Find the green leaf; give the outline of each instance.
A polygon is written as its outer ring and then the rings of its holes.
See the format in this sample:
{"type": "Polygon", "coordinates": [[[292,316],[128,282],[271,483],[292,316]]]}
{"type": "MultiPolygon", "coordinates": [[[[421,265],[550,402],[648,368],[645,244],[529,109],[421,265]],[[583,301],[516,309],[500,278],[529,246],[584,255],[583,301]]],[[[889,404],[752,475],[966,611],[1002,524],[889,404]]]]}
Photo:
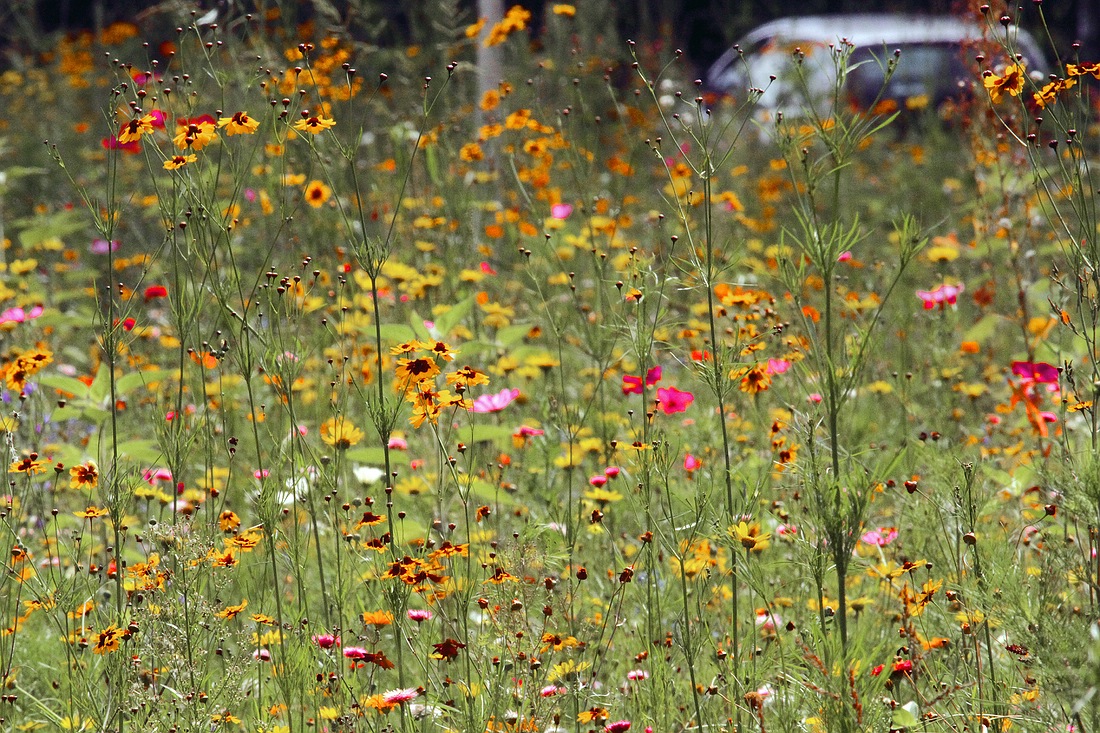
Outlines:
{"type": "Polygon", "coordinates": [[[451,331],[457,325],[468,315],[471,310],[474,303],[474,297],[470,296],[456,303],[445,313],[440,316],[436,319],[436,332],[445,338],[451,331]]]}
{"type": "Polygon", "coordinates": [[[409,323],[414,332],[417,339],[425,341],[435,341],[426,327],[423,320],[414,310],[409,317],[409,323]]]}
{"type": "Polygon", "coordinates": [[[73,395],[73,399],[89,399],[90,395],[90,391],[88,385],[75,378],[60,374],[48,374],[40,377],[36,380],[40,385],[54,389],[58,389],[73,395]]]}
{"type": "MultiPolygon", "coordinates": [[[[349,461],[380,466],[385,466],[385,452],[384,448],[376,446],[362,446],[348,449],[345,454],[345,458],[349,461]]],[[[401,451],[391,450],[390,455],[391,464],[397,464],[406,465],[409,460],[407,454],[401,451]]]]}
{"type": "Polygon", "coordinates": [[[505,426],[491,425],[476,425],[468,432],[464,433],[469,441],[474,442],[485,442],[503,439],[512,437],[513,428],[505,426]]]}
{"type": "Polygon", "coordinates": [[[403,324],[383,324],[379,327],[383,339],[389,341],[398,343],[410,341],[417,338],[415,330],[410,326],[403,324]]]}
{"type": "Polygon", "coordinates": [[[983,342],[995,333],[1001,320],[1000,316],[994,314],[990,314],[983,317],[966,331],[963,337],[962,341],[973,341],[979,343],[983,342]]]}
{"type": "Polygon", "coordinates": [[[500,346],[506,347],[510,347],[524,338],[531,328],[529,324],[514,324],[497,331],[496,340],[500,346]]]}
{"type": "Polygon", "coordinates": [[[126,374],[116,380],[116,393],[122,395],[138,387],[146,386],[150,383],[160,381],[175,373],[169,370],[158,369],[158,370],[139,371],[126,374]]]}

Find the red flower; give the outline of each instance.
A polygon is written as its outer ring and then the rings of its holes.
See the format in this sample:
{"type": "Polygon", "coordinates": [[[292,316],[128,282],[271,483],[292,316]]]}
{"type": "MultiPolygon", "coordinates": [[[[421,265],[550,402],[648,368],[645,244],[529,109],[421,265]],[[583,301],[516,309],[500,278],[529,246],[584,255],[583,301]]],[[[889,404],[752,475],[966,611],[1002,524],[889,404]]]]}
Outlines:
{"type": "Polygon", "coordinates": [[[168,293],[166,287],[161,285],[154,285],[146,288],[144,292],[144,300],[147,302],[153,299],[166,297],[168,293]]]}
{"type": "MultiPolygon", "coordinates": [[[[624,375],[622,379],[623,383],[622,390],[624,395],[629,394],[642,394],[643,390],[642,382],[642,378],[638,376],[624,375]]],[[[662,369],[659,365],[651,368],[647,371],[645,378],[645,385],[650,386],[654,385],[661,379],[662,373],[662,369]]]]}
{"type": "Polygon", "coordinates": [[[110,137],[102,139],[101,143],[103,147],[108,150],[122,150],[128,153],[135,154],[141,152],[141,145],[137,140],[126,143],[121,143],[115,135],[111,135],[110,137]]]}

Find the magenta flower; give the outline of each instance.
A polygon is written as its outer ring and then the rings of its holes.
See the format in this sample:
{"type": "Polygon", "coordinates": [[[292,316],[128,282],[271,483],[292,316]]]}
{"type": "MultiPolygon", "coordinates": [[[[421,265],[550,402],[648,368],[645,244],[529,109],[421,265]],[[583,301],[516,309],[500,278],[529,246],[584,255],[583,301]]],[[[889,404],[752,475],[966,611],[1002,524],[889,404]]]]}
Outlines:
{"type": "Polygon", "coordinates": [[[924,291],[918,290],[916,293],[923,303],[924,309],[930,310],[938,306],[942,309],[947,305],[955,305],[959,294],[963,291],[964,287],[962,284],[952,285],[944,284],[931,291],[924,291]]]}
{"type": "Polygon", "coordinates": [[[495,394],[479,396],[474,402],[471,410],[476,413],[488,413],[501,411],[514,401],[520,395],[520,390],[515,388],[510,389],[506,388],[495,394]]]}
{"type": "Polygon", "coordinates": [[[95,239],[90,246],[90,251],[94,254],[106,254],[109,252],[117,251],[120,246],[120,242],[117,240],[108,241],[103,239],[95,239]]]}
{"type": "Polygon", "coordinates": [[[364,659],[368,656],[367,650],[361,647],[345,647],[343,651],[343,656],[346,658],[355,660],[364,659]]]}
{"type": "MultiPolygon", "coordinates": [[[[643,391],[642,378],[638,376],[628,375],[622,377],[623,384],[622,389],[624,395],[631,394],[642,394],[643,391]]],[[[645,378],[645,386],[652,386],[658,382],[662,376],[662,368],[658,365],[648,369],[645,378]]]]}
{"type": "Polygon", "coordinates": [[[866,544],[881,547],[888,545],[898,537],[898,530],[894,527],[881,527],[864,533],[860,540],[866,544]]]}
{"type": "Polygon", "coordinates": [[[535,428],[524,425],[520,425],[513,434],[514,438],[524,439],[530,437],[535,437],[544,435],[545,431],[535,428]]]}
{"type": "Polygon", "coordinates": [[[573,206],[565,203],[560,203],[552,206],[551,209],[551,216],[556,219],[563,220],[569,217],[573,210],[573,206]]]}
{"type": "Polygon", "coordinates": [[[692,404],[694,397],[692,393],[679,390],[674,387],[658,388],[657,393],[659,401],[659,409],[666,414],[672,414],[686,411],[688,407],[692,404]]]}
{"type": "Polygon", "coordinates": [[[601,474],[597,474],[589,478],[589,482],[591,486],[598,488],[602,487],[606,485],[608,481],[608,476],[601,474]]]}
{"type": "Polygon", "coordinates": [[[1022,361],[1014,361],[1011,366],[1012,373],[1022,378],[1025,383],[1039,383],[1048,384],[1057,383],[1059,379],[1059,369],[1050,364],[1042,362],[1035,363],[1022,361]]]}
{"type": "Polygon", "coordinates": [[[781,374],[787,371],[791,367],[791,363],[789,360],[769,358],[766,370],[767,374],[772,375],[781,374]]]}
{"type": "Polygon", "coordinates": [[[604,475],[609,479],[613,479],[619,476],[621,472],[621,468],[617,466],[610,466],[604,469],[604,475]]]}
{"type": "Polygon", "coordinates": [[[391,437],[388,442],[388,447],[392,450],[401,450],[403,451],[408,449],[407,441],[403,438],[399,437],[391,437]]]}
{"type": "Polygon", "coordinates": [[[37,305],[27,311],[20,307],[15,307],[4,310],[0,315],[0,325],[8,323],[22,323],[37,318],[42,314],[44,309],[42,305],[37,305]]]}
{"type": "Polygon", "coordinates": [[[433,614],[430,610],[424,609],[408,609],[407,614],[408,618],[418,624],[433,619],[433,614]]]}
{"type": "Polygon", "coordinates": [[[692,454],[688,453],[685,456],[683,465],[686,472],[690,474],[695,471],[700,469],[702,465],[702,462],[692,454]]]}
{"type": "Polygon", "coordinates": [[[320,634],[311,636],[313,642],[323,649],[330,649],[340,644],[340,638],[331,634],[320,634]]]}
{"type": "Polygon", "coordinates": [[[631,722],[627,720],[618,720],[620,721],[611,722],[604,726],[605,733],[624,733],[629,730],[631,726],[631,722]]]}

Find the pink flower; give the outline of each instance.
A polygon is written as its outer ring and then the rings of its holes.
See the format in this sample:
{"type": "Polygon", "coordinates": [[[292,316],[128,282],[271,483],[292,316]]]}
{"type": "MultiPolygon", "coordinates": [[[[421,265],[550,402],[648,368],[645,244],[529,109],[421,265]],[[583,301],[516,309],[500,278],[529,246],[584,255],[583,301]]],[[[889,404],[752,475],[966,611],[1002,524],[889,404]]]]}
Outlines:
{"type": "MultiPolygon", "coordinates": [[[[629,375],[624,375],[622,378],[623,383],[622,390],[624,395],[629,394],[642,394],[643,390],[642,381],[641,377],[629,375]]],[[[658,382],[662,376],[662,368],[658,365],[648,369],[645,378],[645,386],[652,386],[658,382]]]]}
{"type": "Polygon", "coordinates": [[[513,438],[525,439],[525,438],[541,436],[545,434],[545,431],[524,425],[520,425],[513,434],[513,438]]]}
{"type": "Polygon", "coordinates": [[[573,206],[565,203],[560,203],[552,206],[551,209],[551,216],[556,219],[563,220],[569,217],[573,210],[573,206]]]}
{"type": "Polygon", "coordinates": [[[848,261],[852,259],[852,255],[851,251],[843,251],[838,255],[837,260],[839,262],[844,262],[848,261]]]}
{"type": "Polygon", "coordinates": [[[624,733],[630,729],[631,725],[630,721],[626,720],[618,720],[620,721],[611,722],[604,726],[605,733],[624,733]]]}
{"type": "Polygon", "coordinates": [[[142,152],[140,142],[136,140],[126,143],[121,143],[116,136],[112,134],[111,136],[102,140],[101,143],[104,148],[108,150],[122,150],[127,153],[134,154],[142,152]]]}
{"type": "Polygon", "coordinates": [[[397,689],[385,692],[383,695],[384,702],[389,705],[399,705],[410,701],[419,696],[420,692],[419,688],[405,688],[403,689],[397,689]]]}
{"type": "Polygon", "coordinates": [[[266,662],[271,660],[271,652],[267,649],[259,649],[254,651],[253,656],[255,660],[260,661],[266,662]]]}
{"type": "Polygon", "coordinates": [[[501,411],[514,401],[519,395],[520,391],[515,388],[510,389],[506,388],[495,394],[479,396],[474,402],[471,410],[476,413],[488,413],[501,411]]]}
{"type": "Polygon", "coordinates": [[[589,482],[591,486],[598,488],[602,487],[606,485],[608,480],[607,476],[601,474],[590,477],[589,482]]]}
{"type": "Polygon", "coordinates": [[[924,291],[918,290],[916,293],[918,298],[922,300],[924,309],[929,310],[933,309],[937,305],[942,309],[947,305],[955,305],[959,294],[963,291],[964,287],[962,284],[954,285],[944,284],[931,291],[924,291]]]}
{"type": "Polygon", "coordinates": [[[665,414],[672,414],[686,411],[688,407],[692,404],[694,397],[693,393],[678,390],[674,387],[660,388],[656,391],[660,402],[659,407],[665,414]]]}
{"type": "Polygon", "coordinates": [[[783,359],[769,359],[767,364],[766,373],[770,375],[781,374],[787,371],[791,366],[791,362],[783,359]]]}
{"type": "Polygon", "coordinates": [[[797,534],[797,528],[795,525],[787,524],[781,524],[776,527],[775,534],[781,538],[791,538],[797,534]]]}
{"type": "Polygon", "coordinates": [[[340,644],[340,638],[330,634],[321,634],[311,636],[313,642],[323,649],[330,649],[340,644]]]}
{"type": "Polygon", "coordinates": [[[269,477],[270,473],[268,469],[257,469],[254,473],[254,478],[261,480],[269,477]]]}
{"type": "Polygon", "coordinates": [[[394,450],[401,450],[403,451],[408,449],[407,441],[403,438],[399,437],[391,437],[388,442],[389,449],[394,450]]]}
{"type": "Polygon", "coordinates": [[[881,527],[864,533],[860,540],[866,544],[880,547],[884,547],[896,539],[898,535],[898,530],[894,527],[881,527]]]}
{"type": "Polygon", "coordinates": [[[819,393],[811,393],[808,397],[809,401],[815,404],[821,403],[824,397],[819,393]]]}
{"type": "Polygon", "coordinates": [[[564,694],[567,690],[563,687],[558,687],[554,685],[549,685],[542,688],[539,693],[541,697],[549,697],[558,694],[564,694]]]}
{"type": "Polygon", "coordinates": [[[95,239],[90,246],[90,251],[94,254],[106,254],[109,252],[117,251],[120,246],[120,242],[117,240],[112,240],[109,242],[103,239],[95,239]]]}
{"type": "Polygon", "coordinates": [[[424,609],[408,609],[407,614],[408,618],[418,624],[433,619],[433,614],[430,610],[424,609]]]}
{"type": "Polygon", "coordinates": [[[172,481],[172,473],[166,468],[149,468],[143,474],[143,479],[150,484],[155,485],[156,481],[172,481]]]}
{"type": "Polygon", "coordinates": [[[493,275],[498,274],[489,262],[484,261],[479,264],[481,272],[486,274],[493,275]]]}
{"type": "Polygon", "coordinates": [[[621,468],[617,466],[610,466],[604,469],[604,475],[609,479],[613,479],[619,476],[621,472],[621,468]]]}
{"type": "Polygon", "coordinates": [[[366,649],[359,647],[345,647],[343,651],[343,655],[345,658],[358,660],[359,659],[364,659],[369,655],[366,649]]]}
{"type": "Polygon", "coordinates": [[[4,310],[0,315],[0,325],[7,323],[21,323],[38,317],[42,314],[44,309],[42,305],[36,305],[29,312],[20,307],[15,307],[4,310]]]}
{"type": "Polygon", "coordinates": [[[646,670],[640,669],[636,669],[628,672],[627,675],[627,679],[631,681],[639,681],[648,679],[650,675],[646,670]]]}
{"type": "Polygon", "coordinates": [[[1048,384],[1057,383],[1059,379],[1059,369],[1050,364],[1042,362],[1032,363],[1033,362],[1014,361],[1011,366],[1012,373],[1022,378],[1025,383],[1041,383],[1048,384]]]}
{"type": "Polygon", "coordinates": [[[702,462],[692,454],[689,453],[685,455],[683,467],[689,474],[701,468],[702,462]]]}

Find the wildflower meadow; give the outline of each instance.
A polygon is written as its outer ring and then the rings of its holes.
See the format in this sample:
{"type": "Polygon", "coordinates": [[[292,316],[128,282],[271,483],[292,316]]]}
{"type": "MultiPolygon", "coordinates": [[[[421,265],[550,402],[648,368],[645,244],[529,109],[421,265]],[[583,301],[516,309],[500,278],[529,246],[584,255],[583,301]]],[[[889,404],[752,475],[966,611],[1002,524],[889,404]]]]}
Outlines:
{"type": "Polygon", "coordinates": [[[142,21],[54,35],[7,54],[0,75],[0,432],[9,469],[0,501],[0,723],[4,730],[297,733],[309,731],[435,732],[1098,731],[1100,722],[1100,297],[1098,61],[1051,47],[1059,65],[1037,80],[1014,52],[1016,27],[1043,28],[1043,3],[967,10],[989,33],[968,52],[971,92],[937,109],[921,96],[856,108],[843,92],[851,46],[791,49],[793,80],[811,53],[829,55],[837,86],[826,102],[767,114],[768,78],[734,100],[710,95],[679,51],[659,39],[617,38],[608,3],[548,4],[540,18],[517,4],[496,21],[476,18],[452,0],[431,0],[411,44],[395,46],[368,13],[344,15],[326,3],[261,2],[212,14],[169,5],[142,21]],[[491,48],[501,75],[487,80],[478,58],[491,48]]]}

